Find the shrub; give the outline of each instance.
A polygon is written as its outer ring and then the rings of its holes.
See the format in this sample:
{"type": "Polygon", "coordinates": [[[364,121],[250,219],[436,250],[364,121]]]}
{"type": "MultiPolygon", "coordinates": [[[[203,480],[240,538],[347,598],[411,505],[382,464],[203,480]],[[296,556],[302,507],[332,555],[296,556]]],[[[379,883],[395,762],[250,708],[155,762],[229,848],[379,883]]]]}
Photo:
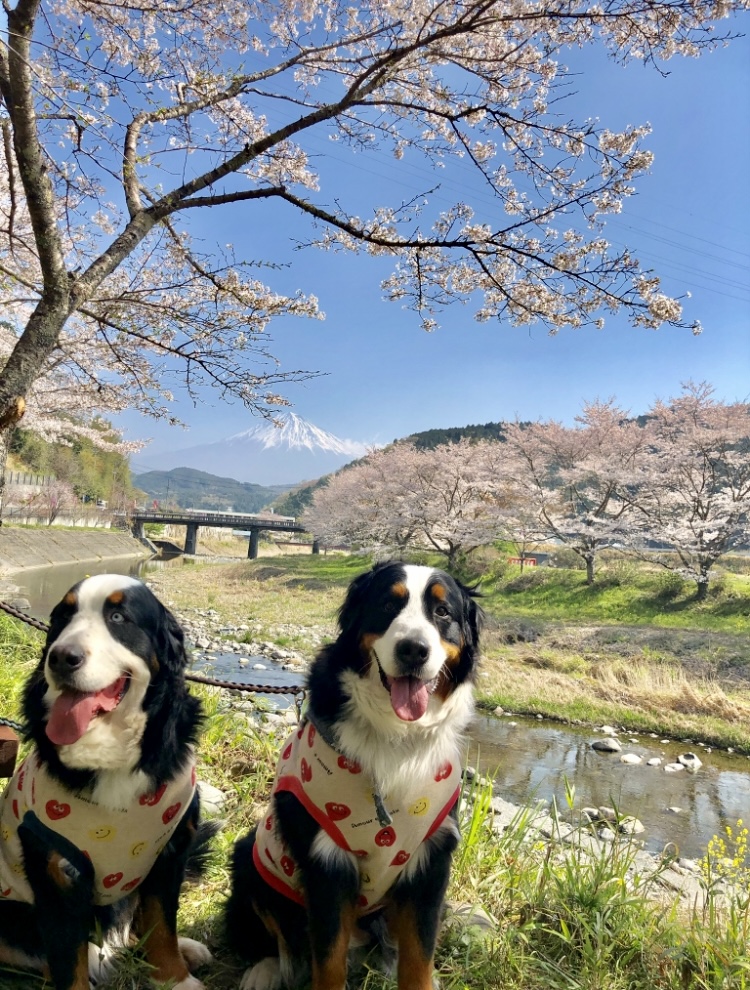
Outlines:
{"type": "Polygon", "coordinates": [[[675,571],[666,571],[658,575],[656,582],[656,599],[663,602],[673,601],[686,593],[686,583],[683,577],[675,571]]]}

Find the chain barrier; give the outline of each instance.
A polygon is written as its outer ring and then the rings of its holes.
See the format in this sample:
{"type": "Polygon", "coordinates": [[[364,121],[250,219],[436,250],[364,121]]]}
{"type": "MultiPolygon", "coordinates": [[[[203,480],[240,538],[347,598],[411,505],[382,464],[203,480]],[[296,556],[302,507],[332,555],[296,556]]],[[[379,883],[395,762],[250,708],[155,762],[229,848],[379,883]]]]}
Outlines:
{"type": "MultiPolygon", "coordinates": [[[[234,690],[257,693],[293,695],[295,707],[299,715],[306,690],[304,685],[296,684],[283,686],[275,685],[252,684],[224,680],[186,672],[185,679],[198,683],[234,690]]],[[[0,609],[17,619],[43,632],[49,632],[49,625],[43,621],[35,619],[5,602],[0,601],[0,609]]],[[[6,724],[15,729],[20,729],[19,724],[0,718],[0,724],[6,724]]]]}

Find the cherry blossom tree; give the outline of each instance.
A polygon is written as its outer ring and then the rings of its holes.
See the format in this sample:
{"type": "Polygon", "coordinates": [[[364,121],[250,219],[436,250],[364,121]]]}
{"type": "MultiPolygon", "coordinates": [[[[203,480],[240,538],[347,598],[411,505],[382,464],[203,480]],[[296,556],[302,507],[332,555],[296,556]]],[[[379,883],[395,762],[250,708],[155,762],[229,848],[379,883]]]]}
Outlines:
{"type": "Polygon", "coordinates": [[[533,511],[539,528],[548,540],[558,541],[573,550],[585,564],[588,585],[594,582],[597,555],[603,549],[624,543],[630,530],[630,517],[634,514],[632,490],[642,478],[643,463],[648,454],[649,434],[611,400],[586,403],[572,428],[553,421],[524,424],[509,424],[504,430],[508,456],[506,467],[524,527],[529,525],[528,514],[533,511]]]}
{"type": "Polygon", "coordinates": [[[706,0],[521,3],[516,0],[400,0],[354,4],[258,0],[183,0],[156,4],[135,0],[5,0],[0,42],[0,298],[14,332],[0,357],[0,436],[37,402],[34,382],[62,367],[82,390],[100,394],[103,412],[124,401],[153,415],[169,416],[169,376],[181,370],[181,380],[195,397],[207,384],[261,412],[281,402],[280,385],[308,373],[278,368],[265,340],[268,322],[281,315],[319,316],[314,296],[278,294],[265,284],[260,266],[229,248],[199,243],[188,234],[191,214],[233,208],[241,225],[253,224],[252,205],[277,204],[279,224],[293,213],[309,218],[312,243],[390,257],[396,269],[384,285],[390,297],[410,304],[430,330],[441,307],[455,299],[476,302],[477,319],[545,323],[552,332],[601,320],[601,312],[626,311],[635,325],[683,324],[681,308],[627,249],[613,249],[603,237],[602,222],[633,192],[633,181],[650,166],[643,125],[616,133],[594,122],[565,119],[559,99],[572,85],[563,58],[578,45],[603,44],[616,59],[654,63],[678,54],[695,55],[723,40],[715,23],[747,5],[747,0],[706,0]],[[324,185],[311,152],[316,134],[354,152],[368,147],[440,170],[464,161],[473,169],[477,183],[463,181],[466,198],[439,212],[428,191],[409,202],[375,203],[368,218],[324,185]],[[496,206],[484,216],[472,206],[472,189],[493,196],[496,206]]]}
{"type": "Polygon", "coordinates": [[[80,507],[80,502],[76,496],[72,486],[69,482],[53,478],[49,478],[29,492],[29,486],[13,485],[8,486],[7,502],[12,514],[36,517],[44,520],[50,527],[61,513],[80,507]]]}
{"type": "Polygon", "coordinates": [[[406,445],[397,444],[386,450],[373,450],[363,459],[330,477],[326,485],[316,489],[311,502],[302,515],[302,522],[324,546],[344,545],[358,549],[367,549],[377,556],[402,552],[410,545],[414,535],[413,523],[403,505],[409,488],[404,487],[405,470],[409,457],[406,445]]]}
{"type": "Polygon", "coordinates": [[[343,470],[331,478],[327,486],[316,491],[310,507],[303,517],[305,525],[321,540],[329,544],[339,542],[370,550],[377,555],[414,550],[430,550],[445,556],[448,568],[455,568],[461,558],[497,538],[499,531],[499,513],[503,504],[503,484],[498,466],[502,451],[499,443],[462,441],[421,450],[409,443],[398,443],[386,449],[374,452],[357,465],[343,470]]]}
{"type": "Polygon", "coordinates": [[[750,535],[750,403],[717,401],[714,388],[706,382],[686,382],[678,396],[656,401],[649,411],[647,427],[651,447],[643,478],[632,495],[638,510],[636,534],[642,547],[646,541],[671,548],[672,555],[649,550],[645,556],[696,581],[698,600],[704,600],[708,592],[711,569],[722,556],[738,545],[746,545],[750,535]]]}

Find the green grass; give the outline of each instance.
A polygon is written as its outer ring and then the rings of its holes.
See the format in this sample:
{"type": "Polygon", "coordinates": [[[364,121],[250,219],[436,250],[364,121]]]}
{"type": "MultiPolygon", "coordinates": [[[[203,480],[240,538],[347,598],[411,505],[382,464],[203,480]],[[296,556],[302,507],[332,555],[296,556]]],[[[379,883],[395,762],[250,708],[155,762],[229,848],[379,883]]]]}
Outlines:
{"type": "Polygon", "coordinates": [[[708,600],[697,603],[693,586],[666,572],[644,569],[631,568],[624,578],[617,570],[602,569],[591,587],[585,584],[585,573],[575,570],[560,570],[548,568],[527,569],[521,574],[517,568],[508,569],[501,577],[482,584],[484,602],[490,609],[511,617],[527,617],[542,621],[589,622],[730,631],[746,631],[750,622],[750,576],[725,573],[710,586],[708,600]]]}

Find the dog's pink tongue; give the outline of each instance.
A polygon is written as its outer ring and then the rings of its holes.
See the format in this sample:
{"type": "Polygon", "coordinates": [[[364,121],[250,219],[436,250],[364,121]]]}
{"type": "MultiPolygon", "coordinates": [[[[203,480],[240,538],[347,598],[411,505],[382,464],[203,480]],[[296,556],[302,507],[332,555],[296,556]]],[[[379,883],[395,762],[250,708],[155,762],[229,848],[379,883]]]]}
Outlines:
{"type": "Polygon", "coordinates": [[[426,712],[429,700],[429,692],[426,684],[417,678],[408,676],[404,676],[391,679],[390,684],[390,696],[393,709],[397,716],[404,721],[415,721],[421,718],[426,712]]]}
{"type": "Polygon", "coordinates": [[[46,732],[49,739],[56,745],[70,745],[80,739],[86,731],[94,715],[101,711],[111,711],[117,706],[124,684],[124,677],[99,692],[84,693],[64,689],[53,704],[48,717],[46,732]]]}

